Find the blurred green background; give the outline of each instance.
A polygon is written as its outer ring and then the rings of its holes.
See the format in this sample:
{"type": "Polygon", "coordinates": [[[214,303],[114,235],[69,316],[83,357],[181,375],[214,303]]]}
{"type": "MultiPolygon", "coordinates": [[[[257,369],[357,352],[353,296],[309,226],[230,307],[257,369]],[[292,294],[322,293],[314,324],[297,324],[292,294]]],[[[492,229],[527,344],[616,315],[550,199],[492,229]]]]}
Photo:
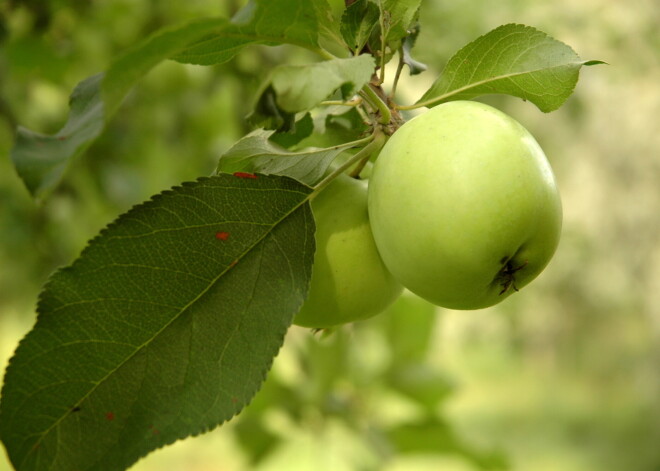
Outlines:
{"type": "MultiPolygon", "coordinates": [[[[547,115],[513,97],[485,98],[518,119],[537,137],[554,167],[565,207],[563,236],[557,255],[537,281],[499,306],[475,312],[440,311],[411,296],[404,296],[389,312],[326,337],[293,327],[263,390],[239,418],[199,438],[185,440],[148,456],[132,469],[189,471],[304,470],[464,471],[501,468],[522,471],[660,471],[660,64],[660,9],[654,0],[556,0],[447,1],[424,0],[416,57],[430,66],[429,73],[401,79],[398,102],[411,103],[426,90],[454,50],[500,24],[512,22],[530,24],[571,45],[584,59],[602,59],[611,65],[583,69],[576,92],[562,109],[547,115]]],[[[68,95],[77,82],[104,69],[113,57],[157,28],[204,15],[231,15],[243,2],[126,0],[83,2],[70,0],[10,0],[0,4],[0,364],[4,365],[34,320],[34,306],[41,286],[53,269],[72,261],[91,237],[121,212],[167,187],[211,173],[220,154],[248,129],[243,119],[264,74],[277,62],[309,60],[308,55],[287,47],[251,49],[226,65],[197,67],[168,62],[156,67],[131,93],[102,137],[75,163],[58,191],[40,207],[32,202],[8,159],[16,124],[47,133],[56,132],[66,119],[68,95]]],[[[0,454],[0,471],[11,469],[5,457],[0,454]]]]}

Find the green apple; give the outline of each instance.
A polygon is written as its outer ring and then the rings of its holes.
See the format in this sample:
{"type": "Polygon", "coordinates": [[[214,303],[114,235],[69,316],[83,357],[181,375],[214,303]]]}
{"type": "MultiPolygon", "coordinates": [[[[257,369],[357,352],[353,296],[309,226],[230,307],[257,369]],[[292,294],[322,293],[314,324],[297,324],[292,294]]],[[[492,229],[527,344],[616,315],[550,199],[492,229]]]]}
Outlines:
{"type": "Polygon", "coordinates": [[[368,210],[376,244],[387,269],[408,289],[436,305],[454,309],[480,309],[496,304],[534,279],[545,267],[553,255],[559,242],[562,214],[560,198],[551,168],[541,148],[531,134],[513,118],[487,105],[470,101],[457,101],[440,105],[408,121],[392,135],[377,159],[369,181],[368,210]]]}
{"type": "Polygon", "coordinates": [[[341,174],[311,202],[316,225],[316,248],[309,295],[302,308],[294,320],[294,324],[307,327],[325,328],[371,317],[383,311],[400,295],[402,288],[385,267],[376,248],[368,219],[366,182],[341,174]]]}

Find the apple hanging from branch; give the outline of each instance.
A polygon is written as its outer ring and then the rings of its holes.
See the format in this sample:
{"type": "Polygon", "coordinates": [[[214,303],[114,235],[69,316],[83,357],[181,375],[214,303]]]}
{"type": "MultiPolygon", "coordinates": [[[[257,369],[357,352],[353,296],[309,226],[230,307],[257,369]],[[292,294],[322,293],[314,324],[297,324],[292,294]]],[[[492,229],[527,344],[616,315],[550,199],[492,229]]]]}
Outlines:
{"type": "Polygon", "coordinates": [[[487,105],[471,101],[456,101],[440,105],[404,124],[386,143],[375,164],[369,183],[368,207],[373,234],[384,263],[397,280],[411,291],[437,305],[454,309],[480,309],[496,304],[534,279],[548,263],[555,251],[560,237],[562,213],[560,198],[551,168],[542,150],[531,134],[513,118],[487,105]]]}

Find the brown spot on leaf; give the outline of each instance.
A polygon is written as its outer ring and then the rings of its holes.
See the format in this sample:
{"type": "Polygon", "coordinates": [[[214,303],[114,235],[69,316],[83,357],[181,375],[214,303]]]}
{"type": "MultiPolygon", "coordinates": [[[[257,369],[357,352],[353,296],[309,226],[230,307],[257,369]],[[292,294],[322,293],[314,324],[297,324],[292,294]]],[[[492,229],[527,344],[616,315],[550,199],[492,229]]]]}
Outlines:
{"type": "Polygon", "coordinates": [[[252,173],[242,172],[237,172],[233,173],[233,176],[241,178],[254,179],[258,178],[257,177],[256,175],[252,173]]]}

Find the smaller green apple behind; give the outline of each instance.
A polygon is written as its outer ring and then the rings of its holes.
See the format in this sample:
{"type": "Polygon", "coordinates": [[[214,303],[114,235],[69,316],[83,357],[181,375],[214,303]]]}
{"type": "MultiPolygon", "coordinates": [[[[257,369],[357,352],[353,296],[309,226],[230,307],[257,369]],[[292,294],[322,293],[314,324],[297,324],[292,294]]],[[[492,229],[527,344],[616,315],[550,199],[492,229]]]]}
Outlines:
{"type": "Polygon", "coordinates": [[[316,225],[316,248],[310,288],[308,297],[293,323],[305,327],[326,328],[371,317],[383,311],[400,295],[402,288],[385,267],[376,248],[368,219],[366,182],[341,174],[311,202],[316,225]]]}
{"type": "Polygon", "coordinates": [[[551,168],[541,148],[528,131],[514,119],[494,108],[477,102],[457,101],[440,105],[406,123],[392,135],[377,159],[369,183],[368,208],[374,237],[383,261],[392,274],[408,289],[436,305],[456,309],[480,309],[496,304],[534,279],[548,263],[557,248],[561,229],[561,203],[551,168]]]}

